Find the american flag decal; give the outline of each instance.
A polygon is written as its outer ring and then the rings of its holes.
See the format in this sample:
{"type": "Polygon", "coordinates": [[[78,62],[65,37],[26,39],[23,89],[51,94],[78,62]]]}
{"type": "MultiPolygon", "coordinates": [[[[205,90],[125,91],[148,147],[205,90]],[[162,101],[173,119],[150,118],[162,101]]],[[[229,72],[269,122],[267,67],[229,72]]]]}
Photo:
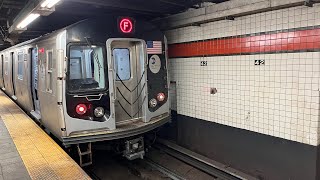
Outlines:
{"type": "Polygon", "coordinates": [[[147,41],[147,54],[162,54],[162,42],[160,41],[147,41]]]}

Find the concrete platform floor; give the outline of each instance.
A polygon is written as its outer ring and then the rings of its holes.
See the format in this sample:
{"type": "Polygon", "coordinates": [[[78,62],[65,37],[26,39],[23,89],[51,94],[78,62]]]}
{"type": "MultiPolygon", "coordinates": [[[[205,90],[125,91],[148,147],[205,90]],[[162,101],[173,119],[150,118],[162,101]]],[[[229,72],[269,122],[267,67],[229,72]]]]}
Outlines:
{"type": "Polygon", "coordinates": [[[31,179],[27,170],[20,156],[12,139],[2,119],[0,119],[0,180],[9,179],[21,179],[26,180],[31,179]]]}
{"type": "Polygon", "coordinates": [[[67,153],[28,116],[10,99],[0,90],[0,180],[21,179],[37,179],[41,180],[46,179],[51,179],[82,180],[91,179],[67,153]]]}

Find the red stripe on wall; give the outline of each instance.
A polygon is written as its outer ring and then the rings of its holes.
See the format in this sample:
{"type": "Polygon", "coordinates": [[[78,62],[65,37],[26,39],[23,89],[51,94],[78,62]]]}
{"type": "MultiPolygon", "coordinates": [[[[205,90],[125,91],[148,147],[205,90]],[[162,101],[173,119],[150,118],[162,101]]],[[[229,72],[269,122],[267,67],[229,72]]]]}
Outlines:
{"type": "Polygon", "coordinates": [[[314,51],[320,49],[320,29],[303,30],[299,30],[292,32],[285,32],[269,34],[253,36],[215,39],[195,42],[190,42],[177,44],[173,44],[169,45],[169,57],[173,58],[182,57],[212,56],[217,55],[249,54],[252,53],[261,53],[291,51],[295,51],[310,50],[314,51]]]}

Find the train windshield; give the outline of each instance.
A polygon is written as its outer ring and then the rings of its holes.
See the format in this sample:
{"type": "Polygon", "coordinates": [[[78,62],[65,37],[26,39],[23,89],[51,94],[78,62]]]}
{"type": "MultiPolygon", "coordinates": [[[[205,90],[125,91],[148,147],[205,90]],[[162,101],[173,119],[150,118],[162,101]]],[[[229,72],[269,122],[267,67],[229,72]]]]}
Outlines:
{"type": "Polygon", "coordinates": [[[96,90],[100,90],[105,89],[105,81],[104,60],[103,47],[95,46],[87,46],[85,45],[81,46],[75,45],[70,47],[69,68],[69,74],[68,91],[81,91],[96,90]]]}

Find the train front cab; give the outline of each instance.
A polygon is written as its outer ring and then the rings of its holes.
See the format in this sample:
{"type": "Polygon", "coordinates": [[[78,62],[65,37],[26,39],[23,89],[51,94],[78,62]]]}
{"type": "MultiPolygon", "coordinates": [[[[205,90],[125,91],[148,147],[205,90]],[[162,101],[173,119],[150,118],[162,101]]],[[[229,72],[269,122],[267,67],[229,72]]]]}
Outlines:
{"type": "MultiPolygon", "coordinates": [[[[107,40],[106,47],[93,44],[89,46],[86,44],[72,44],[68,45],[68,66],[66,96],[66,130],[67,136],[62,137],[64,145],[75,144],[132,137],[147,132],[164,124],[169,121],[168,85],[166,63],[166,54],[152,56],[147,54],[146,44],[145,40],[132,38],[112,38],[107,40]],[[157,66],[160,77],[148,80],[148,63],[150,58],[156,56],[157,66]],[[150,102],[154,103],[154,101],[158,101],[150,107],[150,102]],[[92,130],[87,130],[90,125],[92,130]],[[153,81],[154,86],[150,87],[153,81]]],[[[142,156],[144,152],[141,154],[128,154],[128,159],[142,156]]]]}

